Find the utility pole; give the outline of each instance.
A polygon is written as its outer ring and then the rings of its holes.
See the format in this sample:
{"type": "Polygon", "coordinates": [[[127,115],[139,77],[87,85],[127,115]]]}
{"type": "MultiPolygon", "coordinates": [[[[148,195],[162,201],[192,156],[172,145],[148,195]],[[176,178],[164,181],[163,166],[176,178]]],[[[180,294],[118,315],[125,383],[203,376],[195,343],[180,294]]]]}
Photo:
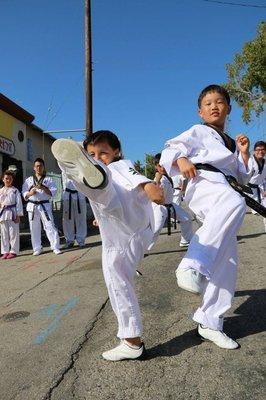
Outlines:
{"type": "Polygon", "coordinates": [[[92,59],[91,54],[92,56],[91,47],[91,11],[90,0],[85,0],[85,67],[86,101],[86,135],[91,135],[93,130],[92,117],[93,112],[92,101],[92,59]]]}

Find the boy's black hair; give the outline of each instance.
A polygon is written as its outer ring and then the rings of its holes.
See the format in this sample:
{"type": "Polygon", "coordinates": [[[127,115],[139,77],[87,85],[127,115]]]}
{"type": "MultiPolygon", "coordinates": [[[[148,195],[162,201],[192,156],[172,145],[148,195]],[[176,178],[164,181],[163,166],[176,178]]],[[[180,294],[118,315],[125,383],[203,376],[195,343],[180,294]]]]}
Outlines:
{"type": "Polygon", "coordinates": [[[258,147],[264,147],[265,151],[266,149],[266,142],[262,141],[257,141],[254,146],[254,150],[258,147]]]}
{"type": "Polygon", "coordinates": [[[39,157],[38,157],[34,160],[34,164],[37,162],[39,162],[43,164],[44,167],[45,165],[45,163],[43,159],[39,157]]]}
{"type": "MultiPolygon", "coordinates": [[[[106,143],[114,150],[118,149],[121,154],[121,144],[117,136],[112,132],[108,130],[99,130],[87,136],[83,143],[83,146],[86,151],[89,144],[94,145],[105,142],[106,143]]],[[[120,160],[122,157],[121,155],[120,160]]]]}
{"type": "Polygon", "coordinates": [[[222,95],[225,99],[228,105],[230,106],[230,96],[227,90],[223,87],[219,85],[213,84],[211,84],[203,89],[200,94],[198,98],[198,107],[200,108],[203,97],[205,97],[207,93],[212,92],[216,92],[222,95]]]}
{"type": "Polygon", "coordinates": [[[157,153],[154,157],[154,164],[157,165],[159,164],[161,156],[161,153],[157,153]]]}

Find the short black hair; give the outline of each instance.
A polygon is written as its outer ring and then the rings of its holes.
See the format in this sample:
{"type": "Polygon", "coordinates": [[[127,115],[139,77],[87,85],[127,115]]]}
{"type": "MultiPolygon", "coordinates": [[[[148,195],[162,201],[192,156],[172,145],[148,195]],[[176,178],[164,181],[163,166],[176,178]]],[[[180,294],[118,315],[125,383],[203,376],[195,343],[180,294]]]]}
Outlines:
{"type": "Polygon", "coordinates": [[[43,164],[44,167],[45,165],[45,163],[43,159],[39,157],[38,157],[34,160],[34,164],[37,162],[39,162],[43,164]]]}
{"type": "Polygon", "coordinates": [[[83,146],[86,151],[89,144],[94,145],[98,143],[102,143],[104,142],[108,144],[113,150],[117,150],[118,148],[121,153],[121,144],[117,136],[112,132],[108,130],[99,130],[87,136],[83,143],[83,146]]]}
{"type": "Polygon", "coordinates": [[[225,99],[228,105],[230,106],[230,96],[227,90],[223,87],[219,85],[215,84],[211,84],[203,89],[200,94],[198,98],[198,107],[200,108],[203,97],[205,97],[207,93],[214,92],[216,92],[222,95],[225,99]]]}
{"type": "Polygon", "coordinates": [[[154,164],[157,165],[159,164],[161,156],[161,153],[157,153],[154,157],[154,164]]]}
{"type": "Polygon", "coordinates": [[[264,147],[265,151],[266,149],[266,142],[262,141],[257,141],[254,146],[254,150],[258,147],[264,147]]]}

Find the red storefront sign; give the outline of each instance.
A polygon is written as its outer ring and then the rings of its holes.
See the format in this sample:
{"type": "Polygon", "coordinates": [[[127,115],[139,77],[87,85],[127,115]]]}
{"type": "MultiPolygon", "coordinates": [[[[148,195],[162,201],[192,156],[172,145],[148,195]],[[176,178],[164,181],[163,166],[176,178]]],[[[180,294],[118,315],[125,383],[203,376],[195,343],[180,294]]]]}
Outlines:
{"type": "Polygon", "coordinates": [[[0,137],[0,153],[4,153],[9,155],[13,155],[15,152],[15,146],[13,142],[13,141],[10,140],[1,136],[0,137]]]}

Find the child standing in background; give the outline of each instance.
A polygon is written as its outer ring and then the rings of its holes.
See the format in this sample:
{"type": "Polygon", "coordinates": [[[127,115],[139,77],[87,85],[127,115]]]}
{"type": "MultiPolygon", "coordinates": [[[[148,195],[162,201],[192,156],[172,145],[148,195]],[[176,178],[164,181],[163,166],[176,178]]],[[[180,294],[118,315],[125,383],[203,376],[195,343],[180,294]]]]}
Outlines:
{"type": "Polygon", "coordinates": [[[19,227],[20,217],[23,216],[23,208],[22,203],[21,196],[18,190],[13,185],[14,174],[10,171],[5,171],[2,178],[4,185],[0,190],[0,216],[1,238],[1,247],[2,259],[11,259],[17,256],[19,252],[19,227]]]}

